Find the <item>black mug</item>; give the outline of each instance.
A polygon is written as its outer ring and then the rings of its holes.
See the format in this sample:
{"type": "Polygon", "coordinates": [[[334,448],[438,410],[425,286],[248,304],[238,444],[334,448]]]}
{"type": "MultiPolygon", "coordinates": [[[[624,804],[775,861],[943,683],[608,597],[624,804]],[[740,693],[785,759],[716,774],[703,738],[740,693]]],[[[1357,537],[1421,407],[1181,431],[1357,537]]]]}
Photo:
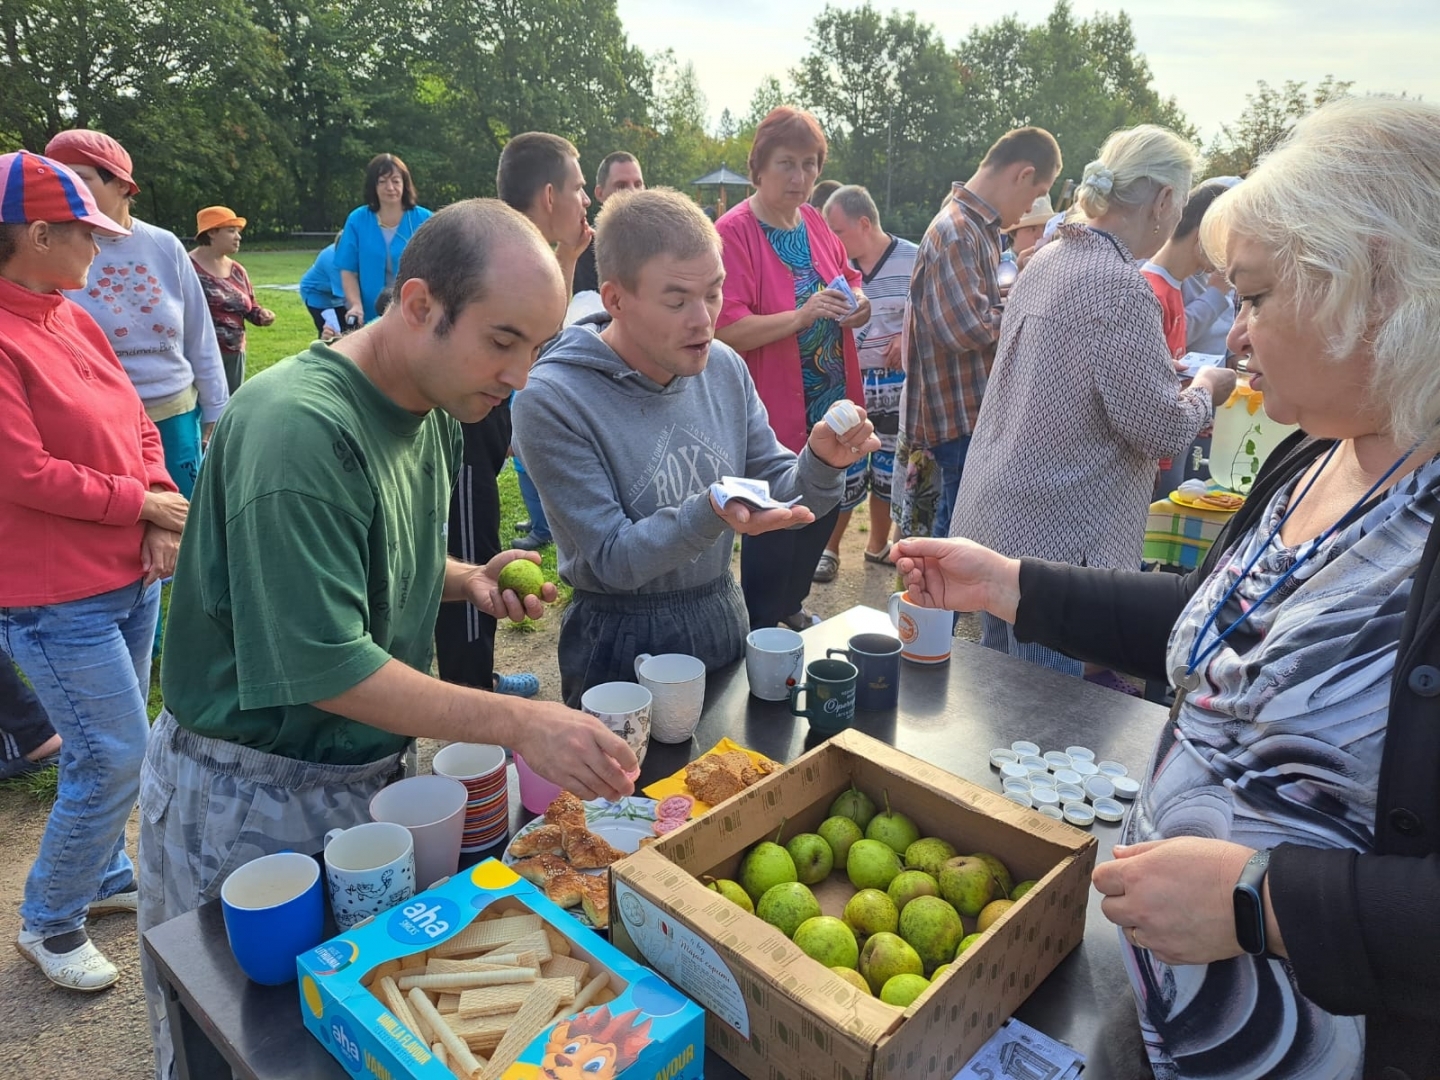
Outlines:
{"type": "Polygon", "coordinates": [[[858,711],[883,711],[896,708],[898,701],[898,688],[902,642],[898,638],[883,634],[868,633],[851,636],[846,649],[827,649],[827,657],[844,656],[858,670],[856,701],[858,711]]]}

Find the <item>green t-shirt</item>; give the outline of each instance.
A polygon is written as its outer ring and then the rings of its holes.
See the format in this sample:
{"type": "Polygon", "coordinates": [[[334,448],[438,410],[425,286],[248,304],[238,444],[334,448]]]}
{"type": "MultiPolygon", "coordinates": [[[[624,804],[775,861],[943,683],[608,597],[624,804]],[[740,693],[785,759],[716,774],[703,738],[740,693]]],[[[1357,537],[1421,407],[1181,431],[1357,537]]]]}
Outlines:
{"type": "Polygon", "coordinates": [[[217,424],[197,483],[174,580],[163,659],[162,686],[167,706],[184,728],[277,755],[326,764],[358,764],[377,760],[402,749],[407,739],[324,711],[310,704],[354,687],[392,658],[428,673],[443,583],[450,493],[462,453],[459,423],[437,409],[418,417],[387,398],[348,358],[317,343],[245,383],[217,424]]]}

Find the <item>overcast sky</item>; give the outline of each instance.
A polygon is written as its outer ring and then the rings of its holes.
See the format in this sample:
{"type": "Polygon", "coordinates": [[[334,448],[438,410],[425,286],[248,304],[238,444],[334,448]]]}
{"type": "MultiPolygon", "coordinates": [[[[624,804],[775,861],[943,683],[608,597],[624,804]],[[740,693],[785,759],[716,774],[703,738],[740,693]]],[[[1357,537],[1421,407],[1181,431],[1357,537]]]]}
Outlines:
{"type": "MultiPolygon", "coordinates": [[[[1073,0],[1077,20],[1099,11],[1130,13],[1140,51],[1147,56],[1161,96],[1174,96],[1208,141],[1221,124],[1237,117],[1258,78],[1278,86],[1289,78],[1313,84],[1328,74],[1355,82],[1357,91],[1402,92],[1440,102],[1440,66],[1434,57],[1440,41],[1440,0],[1129,0],[1124,4],[1073,0]]],[[[693,62],[714,123],[723,108],[742,115],[760,79],[774,73],[788,86],[788,73],[807,50],[807,33],[815,15],[825,8],[821,0],[618,0],[618,11],[631,41],[647,52],[672,47],[681,63],[693,62]]],[[[1011,0],[992,6],[946,0],[913,0],[896,4],[878,0],[876,8],[911,10],[938,27],[952,47],[976,24],[986,25],[1010,13],[1031,24],[1045,20],[1054,0],[1011,0]]],[[[837,7],[859,7],[857,0],[838,0],[837,7]]]]}

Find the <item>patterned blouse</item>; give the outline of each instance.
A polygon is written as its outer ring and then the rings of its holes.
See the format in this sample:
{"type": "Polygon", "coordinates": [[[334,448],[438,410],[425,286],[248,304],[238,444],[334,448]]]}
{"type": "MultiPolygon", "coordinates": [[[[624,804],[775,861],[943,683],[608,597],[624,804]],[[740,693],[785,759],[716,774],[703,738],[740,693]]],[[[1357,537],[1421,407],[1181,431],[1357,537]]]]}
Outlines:
{"type": "MultiPolygon", "coordinates": [[[[845,367],[841,326],[832,319],[820,318],[797,335],[805,399],[807,428],[821,421],[831,405],[845,396],[845,367]]],[[[760,221],[762,230],[778,257],[791,271],[795,279],[795,305],[797,311],[816,293],[828,287],[813,265],[806,223],[803,217],[797,227],[785,231],[760,221]]]]}
{"type": "Polygon", "coordinates": [[[217,341],[222,351],[233,353],[244,352],[246,344],[245,321],[256,321],[259,310],[247,273],[242,265],[232,260],[229,278],[216,277],[192,257],[192,262],[199,276],[214,325],[217,341]]]}
{"type": "MultiPolygon", "coordinates": [[[[1249,618],[1200,666],[1202,685],[1183,701],[1174,721],[1162,733],[1122,839],[1126,844],[1177,836],[1220,838],[1260,849],[1286,841],[1324,849],[1369,850],[1373,843],[1373,824],[1397,643],[1416,569],[1434,518],[1440,484],[1440,457],[1406,476],[1361,519],[1335,535],[1263,604],[1258,602],[1309,545],[1287,549],[1277,538],[1228,602],[1223,597],[1278,523],[1303,477],[1276,494],[1258,525],[1226,553],[1181,614],[1168,645],[1167,666],[1184,669],[1197,634],[1218,604],[1224,604],[1201,649],[1249,610],[1249,618]]],[[[1296,1080],[1348,1080],[1362,1077],[1364,1018],[1330,1014],[1300,995],[1287,961],[1246,956],[1207,965],[1172,967],[1125,943],[1126,960],[1138,1003],[1142,1027],[1157,1080],[1197,1076],[1221,1080],[1273,1076],[1296,1080]]]]}
{"type": "Polygon", "coordinates": [[[1197,386],[1182,390],[1163,335],[1160,304],[1126,248],[1115,237],[1082,225],[1061,225],[1053,240],[1035,255],[1010,294],[1002,322],[998,349],[967,457],[950,531],[1013,557],[1037,557],[1077,565],[1128,569],[1138,567],[1158,458],[1182,455],[1214,414],[1209,392],[1197,386]]]}

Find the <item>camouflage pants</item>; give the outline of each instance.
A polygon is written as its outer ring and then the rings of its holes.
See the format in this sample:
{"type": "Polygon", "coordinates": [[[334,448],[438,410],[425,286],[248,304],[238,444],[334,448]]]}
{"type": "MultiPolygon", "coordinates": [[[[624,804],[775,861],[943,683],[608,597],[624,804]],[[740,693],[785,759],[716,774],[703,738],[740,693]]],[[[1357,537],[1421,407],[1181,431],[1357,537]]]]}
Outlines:
{"type": "MultiPolygon", "coordinates": [[[[286,850],[313,853],[321,852],[326,831],[369,821],[368,804],[372,796],[401,772],[401,754],[358,766],[323,765],[277,756],[221,740],[206,738],[179,727],[167,709],[160,714],[151,730],[140,781],[139,898],[138,928],[141,933],[218,897],[225,878],[236,868],[260,856],[286,850]]],[[[158,1080],[169,1080],[173,1071],[173,1053],[159,980],[143,947],[141,959],[158,1080]]]]}

